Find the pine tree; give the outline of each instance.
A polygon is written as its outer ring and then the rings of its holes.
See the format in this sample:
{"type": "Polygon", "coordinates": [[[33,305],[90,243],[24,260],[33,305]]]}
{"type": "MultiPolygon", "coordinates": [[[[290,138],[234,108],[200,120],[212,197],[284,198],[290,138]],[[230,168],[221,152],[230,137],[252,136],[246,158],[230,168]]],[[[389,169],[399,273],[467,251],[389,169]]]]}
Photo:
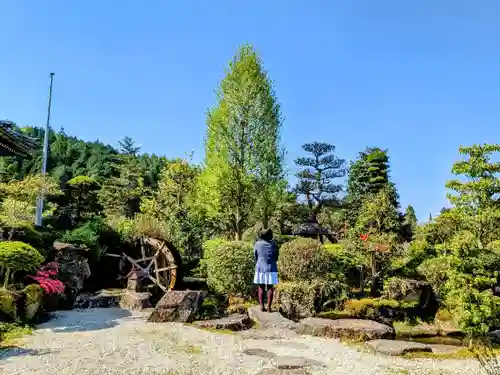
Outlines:
{"type": "Polygon", "coordinates": [[[300,157],[295,160],[296,165],[301,169],[296,175],[299,179],[296,189],[297,193],[305,196],[313,219],[316,220],[316,216],[321,210],[323,206],[329,206],[338,205],[340,200],[338,195],[342,190],[342,185],[333,183],[333,179],[344,177],[346,172],[345,160],[334,156],[335,146],[327,143],[314,142],[305,144],[301,147],[312,156],[308,157],[300,157]]]}
{"type": "Polygon", "coordinates": [[[414,238],[418,223],[417,220],[416,214],[414,209],[413,206],[409,205],[408,206],[405,211],[403,218],[402,234],[404,239],[409,242],[410,241],[414,238]]]}
{"type": "Polygon", "coordinates": [[[282,187],[284,154],[280,144],[280,135],[281,121],[280,110],[270,81],[255,50],[250,45],[243,45],[230,64],[227,74],[220,84],[217,94],[218,104],[207,114],[207,129],[205,143],[204,171],[199,179],[197,192],[199,205],[209,219],[222,226],[219,230],[232,232],[237,239],[241,239],[244,230],[251,225],[250,219],[255,212],[259,212],[262,220],[266,224],[275,203],[274,192],[282,187]]]}
{"type": "Polygon", "coordinates": [[[120,151],[122,154],[135,156],[139,153],[140,149],[140,147],[136,145],[132,138],[125,136],[122,141],[119,141],[120,151]]]}
{"type": "Polygon", "coordinates": [[[347,194],[345,201],[347,207],[346,214],[346,218],[351,226],[355,225],[358,214],[365,199],[372,194],[377,194],[382,188],[387,188],[390,200],[396,209],[399,207],[399,197],[394,184],[390,179],[389,174],[390,169],[389,164],[389,158],[386,151],[379,148],[368,148],[364,151],[359,153],[357,160],[350,165],[347,186],[347,194]]]}

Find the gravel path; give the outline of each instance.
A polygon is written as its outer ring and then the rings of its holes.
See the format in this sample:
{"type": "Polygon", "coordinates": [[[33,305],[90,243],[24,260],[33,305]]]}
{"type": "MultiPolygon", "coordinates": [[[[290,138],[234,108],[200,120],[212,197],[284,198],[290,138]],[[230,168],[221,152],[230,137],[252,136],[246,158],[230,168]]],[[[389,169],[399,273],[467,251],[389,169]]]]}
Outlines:
{"type": "Polygon", "coordinates": [[[17,375],[108,375],[112,374],[129,375],[152,375],[211,374],[244,375],[269,374],[352,375],[357,374],[418,375],[468,375],[483,374],[474,361],[461,361],[409,360],[371,355],[342,345],[336,340],[302,336],[295,336],[279,339],[271,339],[250,335],[214,333],[175,323],[156,324],[145,322],[145,315],[130,312],[117,308],[58,312],[55,319],[39,326],[33,335],[24,338],[16,349],[0,351],[0,374],[17,375]],[[291,361],[283,356],[300,357],[315,365],[302,370],[277,372],[263,369],[274,368],[278,362],[291,361]],[[248,355],[253,351],[260,355],[248,355]]]}

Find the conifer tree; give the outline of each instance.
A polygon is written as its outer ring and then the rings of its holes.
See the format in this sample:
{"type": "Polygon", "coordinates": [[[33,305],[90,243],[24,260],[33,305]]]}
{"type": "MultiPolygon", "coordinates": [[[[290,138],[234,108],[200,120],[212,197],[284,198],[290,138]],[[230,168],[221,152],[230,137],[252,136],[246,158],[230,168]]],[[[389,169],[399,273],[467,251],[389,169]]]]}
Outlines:
{"type": "Polygon", "coordinates": [[[207,218],[220,226],[219,230],[232,233],[236,239],[241,239],[244,230],[250,226],[250,219],[255,212],[259,213],[262,222],[266,225],[275,204],[274,194],[282,186],[284,152],[280,145],[281,114],[271,83],[254,48],[248,44],[239,49],[217,91],[217,104],[208,112],[205,145],[204,170],[198,181],[198,201],[207,218]]]}

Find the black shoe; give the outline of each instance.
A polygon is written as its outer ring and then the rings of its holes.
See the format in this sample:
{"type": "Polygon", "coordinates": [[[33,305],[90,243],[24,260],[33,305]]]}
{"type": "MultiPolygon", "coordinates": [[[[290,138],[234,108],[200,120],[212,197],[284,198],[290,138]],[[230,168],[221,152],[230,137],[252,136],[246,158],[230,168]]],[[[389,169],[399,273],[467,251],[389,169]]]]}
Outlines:
{"type": "Polygon", "coordinates": [[[265,307],[261,306],[261,308],[260,308],[262,312],[265,312],[266,311],[265,307]]]}

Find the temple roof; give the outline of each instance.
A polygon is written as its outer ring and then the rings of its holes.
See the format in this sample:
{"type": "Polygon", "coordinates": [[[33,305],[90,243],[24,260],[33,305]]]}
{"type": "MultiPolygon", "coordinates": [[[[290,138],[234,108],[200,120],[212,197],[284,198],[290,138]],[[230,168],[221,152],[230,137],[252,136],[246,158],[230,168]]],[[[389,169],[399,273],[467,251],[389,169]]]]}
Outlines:
{"type": "Polygon", "coordinates": [[[32,138],[26,136],[20,133],[15,130],[13,122],[4,120],[0,120],[0,156],[20,156],[25,158],[30,156],[31,152],[37,147],[36,140],[32,138]]]}

